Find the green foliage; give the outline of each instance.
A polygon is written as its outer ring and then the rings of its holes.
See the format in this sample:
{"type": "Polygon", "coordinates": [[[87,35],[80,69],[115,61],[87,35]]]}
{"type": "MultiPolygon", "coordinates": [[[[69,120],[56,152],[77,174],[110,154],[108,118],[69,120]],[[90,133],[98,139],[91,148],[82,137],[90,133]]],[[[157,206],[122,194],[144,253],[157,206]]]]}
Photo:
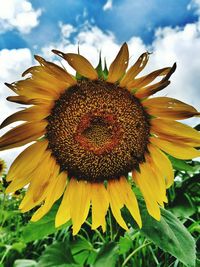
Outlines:
{"type": "MultiPolygon", "coordinates": [[[[24,227],[22,233],[22,237],[25,243],[26,242],[27,243],[35,240],[39,240],[48,235],[55,233],[58,229],[55,228],[55,217],[58,207],[58,202],[57,204],[53,206],[49,213],[45,215],[42,219],[36,222],[31,222],[24,227]]],[[[59,228],[60,229],[68,227],[71,223],[69,221],[68,223],[59,228]]]]}
{"type": "Polygon", "coordinates": [[[60,243],[56,242],[48,247],[40,258],[39,260],[38,267],[52,267],[56,266],[67,267],[82,267],[79,265],[77,265],[71,253],[71,251],[67,243],[64,242],[60,243]]]}
{"type": "Polygon", "coordinates": [[[195,258],[196,260],[195,251],[195,241],[187,230],[179,220],[170,212],[164,209],[161,209],[161,220],[157,221],[150,216],[149,215],[144,207],[141,210],[143,225],[141,231],[145,236],[151,240],[158,246],[165,251],[168,252],[184,263],[189,266],[195,266],[195,258]]]}
{"type": "MultiPolygon", "coordinates": [[[[172,267],[195,266],[195,242],[199,243],[200,223],[199,213],[200,193],[200,163],[196,161],[183,161],[170,157],[174,168],[176,177],[174,185],[168,191],[168,196],[169,202],[167,206],[167,210],[161,209],[162,218],[159,222],[153,219],[147,212],[144,203],[140,200],[140,206],[143,224],[143,228],[139,230],[134,221],[126,209],[122,210],[124,216],[130,227],[130,231],[126,232],[118,226],[110,211],[107,217],[107,228],[105,234],[99,229],[91,231],[91,214],[89,215],[88,220],[82,227],[78,235],[73,237],[71,231],[71,222],[69,222],[58,229],[54,226],[55,215],[60,203],[59,201],[54,205],[50,212],[39,221],[34,223],[29,221],[34,211],[22,214],[17,210],[24,193],[23,189],[17,197],[6,196],[4,193],[6,185],[4,181],[0,187],[0,267],[30,267],[39,266],[43,267],[48,266],[96,267],[114,266],[119,267],[130,267],[134,266],[141,267],[151,266],[166,267],[172,267]]],[[[102,70],[102,66],[98,65],[98,70],[99,76],[101,71],[106,75],[106,70],[102,70]]],[[[141,196],[136,187],[134,191],[141,200],[141,196]]],[[[196,266],[198,266],[198,260],[196,260],[196,266]]]]}
{"type": "Polygon", "coordinates": [[[96,259],[94,263],[94,267],[103,267],[107,266],[112,267],[116,266],[116,262],[118,257],[118,244],[114,242],[109,242],[111,243],[105,243],[107,244],[103,245],[98,254],[96,259]]]}

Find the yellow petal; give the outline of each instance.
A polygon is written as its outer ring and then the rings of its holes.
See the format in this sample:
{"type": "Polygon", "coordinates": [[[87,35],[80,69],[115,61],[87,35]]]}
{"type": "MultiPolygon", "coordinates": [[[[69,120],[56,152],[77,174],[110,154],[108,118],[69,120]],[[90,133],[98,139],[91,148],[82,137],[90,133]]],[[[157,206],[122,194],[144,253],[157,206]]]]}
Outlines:
{"type": "Polygon", "coordinates": [[[132,81],[127,84],[127,87],[129,90],[135,88],[141,88],[147,85],[156,79],[157,77],[165,75],[169,72],[171,68],[164,68],[162,69],[161,69],[154,71],[151,73],[141,77],[132,81]]]}
{"type": "Polygon", "coordinates": [[[200,146],[200,133],[196,130],[191,127],[178,122],[165,119],[166,120],[160,119],[154,119],[152,120],[151,121],[151,131],[161,136],[161,138],[168,140],[173,140],[171,141],[177,142],[184,143],[191,146],[200,146]],[[163,137],[165,136],[166,138],[163,137]]]}
{"type": "Polygon", "coordinates": [[[150,186],[149,186],[156,197],[156,201],[162,206],[163,206],[163,202],[167,202],[166,193],[165,177],[163,176],[163,172],[161,172],[154,160],[155,159],[151,156],[153,155],[146,154],[145,158],[148,169],[150,169],[151,175],[151,179],[150,186]]]}
{"type": "Polygon", "coordinates": [[[74,68],[78,73],[92,80],[94,80],[98,79],[98,75],[96,71],[90,63],[86,58],[78,54],[68,53],[66,53],[66,54],[56,50],[52,50],[54,53],[60,56],[66,60],[70,66],[74,68]]]}
{"type": "Polygon", "coordinates": [[[149,170],[144,162],[143,164],[142,164],[140,164],[140,173],[136,172],[133,173],[133,178],[137,185],[139,186],[140,190],[141,191],[145,201],[147,209],[150,215],[157,220],[160,220],[160,209],[156,200],[153,192],[152,187],[148,186],[151,185],[151,170],[149,174],[149,170]]]}
{"type": "Polygon", "coordinates": [[[26,144],[32,141],[34,141],[38,138],[44,135],[46,131],[47,121],[41,121],[39,122],[31,122],[25,123],[10,130],[0,138],[0,150],[3,150],[21,146],[26,144]]]}
{"type": "Polygon", "coordinates": [[[29,176],[23,176],[19,177],[19,178],[12,181],[6,189],[6,194],[14,193],[16,191],[22,188],[28,184],[30,183],[31,179],[31,177],[29,176]]]}
{"type": "Polygon", "coordinates": [[[121,194],[122,192],[125,203],[126,206],[137,223],[140,228],[142,227],[142,223],[139,209],[137,200],[133,191],[132,190],[130,185],[125,177],[121,177],[119,183],[119,189],[121,189],[121,194]]]}
{"type": "Polygon", "coordinates": [[[107,191],[105,188],[104,184],[100,183],[92,183],[91,186],[91,194],[92,212],[92,229],[95,229],[99,227],[99,226],[103,226],[102,227],[105,232],[105,227],[106,223],[105,218],[109,205],[109,200],[107,191]]]}
{"type": "Polygon", "coordinates": [[[152,115],[159,117],[171,119],[184,119],[199,115],[199,114],[195,108],[187,104],[176,99],[171,98],[167,97],[158,97],[154,98],[151,98],[146,100],[142,102],[143,106],[147,108],[147,112],[152,115]]]}
{"type": "Polygon", "coordinates": [[[150,153],[151,158],[152,158],[157,166],[157,167],[165,178],[166,182],[166,187],[168,188],[173,184],[174,180],[174,174],[171,162],[170,161],[166,155],[159,149],[152,144],[148,146],[148,149],[150,153]]]}
{"type": "Polygon", "coordinates": [[[126,43],[124,43],[120,49],[120,50],[115,59],[110,66],[108,75],[107,82],[114,83],[118,81],[124,74],[126,70],[128,65],[129,55],[128,47],[126,43]]]}
{"type": "Polygon", "coordinates": [[[113,181],[109,181],[108,184],[107,190],[109,195],[110,201],[110,205],[113,215],[120,226],[126,230],[128,230],[128,228],[124,220],[121,215],[121,211],[120,211],[122,207],[123,207],[125,203],[124,203],[121,195],[121,191],[119,191],[118,185],[119,181],[111,180],[113,181]]]}
{"type": "Polygon", "coordinates": [[[200,157],[200,151],[197,150],[187,145],[178,143],[174,143],[164,140],[160,138],[151,137],[149,141],[158,147],[162,150],[171,155],[177,158],[186,160],[188,159],[192,159],[198,157],[200,157]]]}
{"type": "Polygon", "coordinates": [[[70,189],[71,187],[70,194],[70,212],[73,225],[73,235],[76,235],[79,231],[82,225],[86,219],[89,211],[90,205],[91,191],[91,187],[90,183],[83,181],[78,181],[74,179],[71,179],[70,189]]]}
{"type": "Polygon", "coordinates": [[[55,201],[59,199],[63,193],[65,189],[66,183],[67,175],[65,172],[61,172],[55,179],[51,179],[51,181],[48,187],[47,188],[47,193],[44,205],[39,208],[34,214],[31,219],[31,221],[37,221],[43,217],[51,208],[55,202],[55,201]]]}
{"type": "Polygon", "coordinates": [[[138,59],[134,65],[130,68],[122,79],[120,83],[121,88],[122,87],[126,87],[126,85],[130,82],[143,70],[147,63],[149,58],[149,53],[147,52],[145,53],[143,53],[138,59]]]}
{"type": "Polygon", "coordinates": [[[8,99],[7,100],[11,102],[16,102],[14,103],[29,105],[34,104],[31,102],[33,101],[28,98],[29,97],[21,96],[10,96],[6,98],[8,99]]]}
{"type": "Polygon", "coordinates": [[[42,155],[43,156],[48,145],[48,141],[46,140],[36,142],[27,148],[15,159],[10,168],[6,177],[7,181],[10,181],[14,179],[18,179],[24,177],[25,177],[34,170],[42,159],[42,155]]]}
{"type": "Polygon", "coordinates": [[[55,81],[51,81],[48,77],[45,78],[49,80],[47,81],[42,81],[38,79],[34,78],[26,78],[28,79],[18,81],[11,84],[10,83],[10,88],[11,86],[16,89],[15,90],[18,95],[24,96],[30,99],[33,98],[40,98],[49,100],[53,100],[59,97],[59,92],[56,90],[58,86],[55,81]]]}
{"type": "Polygon", "coordinates": [[[51,154],[50,152],[46,152],[46,156],[43,160],[31,174],[31,181],[25,196],[22,201],[19,207],[20,208],[22,212],[26,212],[36,206],[40,204],[45,198],[47,194],[47,189],[49,184],[58,174],[58,169],[56,163],[56,161],[50,156],[51,154]]]}
{"type": "Polygon", "coordinates": [[[155,200],[158,203],[163,206],[163,202],[166,198],[166,190],[164,181],[164,177],[162,175],[156,167],[154,163],[151,158],[148,157],[148,154],[146,154],[145,158],[146,162],[145,163],[142,167],[143,168],[143,172],[146,173],[146,180],[143,179],[147,186],[151,195],[151,198],[155,200]],[[162,187],[161,188],[161,183],[164,186],[162,187]]]}
{"type": "Polygon", "coordinates": [[[152,85],[147,86],[142,88],[140,88],[133,94],[138,98],[145,98],[150,96],[162,90],[170,84],[170,81],[166,81],[162,82],[163,81],[156,83],[152,85]]]}
{"type": "Polygon", "coordinates": [[[49,73],[53,75],[57,78],[59,78],[67,83],[69,83],[71,86],[76,84],[77,83],[75,78],[71,75],[65,70],[59,66],[51,62],[46,61],[46,60],[39,56],[36,55],[34,56],[37,61],[49,71],[49,73]]]}
{"type": "Polygon", "coordinates": [[[11,96],[7,97],[7,100],[11,102],[20,103],[18,104],[33,105],[31,104],[36,105],[47,105],[51,103],[51,100],[49,100],[41,98],[30,98],[23,96],[11,96]]]}
{"type": "Polygon", "coordinates": [[[45,118],[50,114],[52,106],[53,106],[53,102],[52,105],[44,106],[34,106],[20,111],[13,114],[5,119],[0,126],[0,130],[1,129],[14,122],[19,121],[39,121],[45,118]]]}
{"type": "Polygon", "coordinates": [[[70,220],[71,219],[70,208],[71,202],[69,197],[71,188],[70,185],[70,181],[67,187],[63,196],[63,198],[56,215],[55,222],[55,226],[58,227],[64,224],[70,220]]]}

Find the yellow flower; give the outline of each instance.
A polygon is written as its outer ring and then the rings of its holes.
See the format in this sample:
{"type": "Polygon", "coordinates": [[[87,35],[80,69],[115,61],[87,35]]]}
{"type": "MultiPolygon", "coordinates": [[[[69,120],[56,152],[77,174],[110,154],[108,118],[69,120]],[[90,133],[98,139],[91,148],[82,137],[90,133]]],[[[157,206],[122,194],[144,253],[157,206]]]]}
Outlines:
{"type": "Polygon", "coordinates": [[[55,222],[57,227],[71,219],[73,226],[73,234],[77,234],[87,217],[91,205],[92,215],[92,230],[100,226],[105,231],[106,225],[105,217],[109,207],[119,225],[127,230],[127,225],[121,215],[122,206],[126,206],[139,226],[142,226],[137,200],[132,190],[128,178],[128,173],[132,173],[133,182],[139,187],[144,197],[149,214],[157,220],[160,220],[160,206],[167,202],[166,190],[173,182],[173,170],[170,162],[165,153],[181,159],[191,159],[200,156],[200,152],[194,148],[200,145],[200,134],[190,127],[175,121],[199,115],[195,108],[175,99],[167,97],[159,97],[151,98],[151,95],[164,88],[170,83],[169,78],[177,66],[160,69],[147,75],[138,77],[138,75],[146,66],[149,56],[147,52],[141,55],[133,66],[128,69],[129,54],[126,42],[110,66],[109,71],[101,69],[100,65],[96,69],[80,54],[64,53],[56,50],[52,51],[66,60],[78,73],[77,77],[72,76],[64,69],[38,56],[34,57],[41,65],[29,68],[23,75],[30,75],[25,79],[6,85],[17,94],[7,98],[10,101],[31,106],[12,115],[2,123],[1,128],[17,121],[25,121],[24,123],[10,130],[0,138],[0,150],[21,146],[33,141],[35,142],[24,150],[14,161],[7,176],[7,181],[12,181],[7,189],[7,193],[12,193],[29,184],[27,192],[20,206],[21,211],[25,212],[37,206],[41,205],[32,217],[32,221],[37,221],[49,211],[56,200],[62,196],[62,201],[56,215],[55,222]],[[157,77],[161,77],[161,81],[152,83],[157,77]]]}

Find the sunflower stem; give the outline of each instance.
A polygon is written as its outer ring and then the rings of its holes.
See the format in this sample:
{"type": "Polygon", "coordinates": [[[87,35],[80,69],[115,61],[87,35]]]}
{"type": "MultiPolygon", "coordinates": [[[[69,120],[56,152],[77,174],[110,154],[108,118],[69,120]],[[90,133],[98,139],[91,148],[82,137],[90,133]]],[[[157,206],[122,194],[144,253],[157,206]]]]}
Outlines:
{"type": "Polygon", "coordinates": [[[151,241],[146,243],[145,243],[140,246],[127,256],[127,257],[122,264],[122,267],[126,266],[127,262],[131,259],[133,255],[139,251],[141,249],[147,246],[152,243],[151,241]]]}
{"type": "Polygon", "coordinates": [[[110,236],[112,242],[113,240],[113,231],[112,222],[111,213],[110,209],[108,210],[109,218],[110,232],[110,236]]]}
{"type": "MultiPolygon", "coordinates": [[[[104,244],[106,242],[102,235],[101,234],[99,230],[95,229],[93,229],[97,234],[104,244]]],[[[86,224],[92,228],[91,222],[90,224],[88,221],[87,221],[85,221],[86,224]]]]}

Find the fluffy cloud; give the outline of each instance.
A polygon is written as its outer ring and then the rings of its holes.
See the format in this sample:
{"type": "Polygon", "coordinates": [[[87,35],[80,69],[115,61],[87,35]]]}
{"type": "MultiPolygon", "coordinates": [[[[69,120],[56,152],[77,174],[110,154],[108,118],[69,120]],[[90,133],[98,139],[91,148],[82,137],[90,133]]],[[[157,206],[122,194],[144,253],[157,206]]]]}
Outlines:
{"type": "MultiPolygon", "coordinates": [[[[177,62],[177,69],[171,79],[172,83],[162,94],[178,98],[195,106],[200,109],[199,99],[199,82],[200,62],[198,56],[200,49],[200,24],[198,20],[196,23],[188,24],[182,28],[178,27],[174,28],[168,27],[156,29],[153,43],[147,47],[139,37],[132,37],[128,42],[130,53],[130,64],[133,64],[134,62],[140,54],[147,50],[154,53],[150,57],[150,61],[145,72],[150,71],[157,68],[161,68],[167,66],[172,66],[174,62],[177,62]]],[[[71,26],[74,32],[76,32],[72,42],[68,35],[62,35],[61,41],[60,41],[42,49],[44,54],[47,58],[60,60],[50,52],[54,48],[66,52],[77,52],[78,45],[79,43],[80,53],[85,56],[96,66],[98,62],[98,52],[101,51],[103,59],[106,55],[107,64],[109,65],[118,52],[121,44],[118,44],[114,35],[110,32],[105,32],[96,26],[86,23],[82,29],[76,29],[71,26]]],[[[61,61],[67,68],[71,70],[63,59],[61,61]]]]}
{"type": "Polygon", "coordinates": [[[36,10],[33,9],[32,5],[29,1],[25,0],[0,0],[0,33],[3,32],[14,29],[16,29],[22,33],[28,33],[32,30],[31,29],[37,26],[39,22],[38,19],[41,14],[41,10],[40,9],[36,10]]]}
{"type": "Polygon", "coordinates": [[[187,9],[190,10],[194,10],[194,12],[198,15],[200,15],[200,0],[193,0],[188,4],[187,9]]]}
{"type": "Polygon", "coordinates": [[[73,25],[69,24],[64,24],[61,22],[59,22],[59,26],[61,30],[61,34],[65,39],[70,37],[72,33],[76,32],[76,29],[73,25]]]}
{"type": "MultiPolygon", "coordinates": [[[[7,96],[12,95],[13,95],[13,92],[7,88],[4,84],[4,82],[12,82],[16,80],[20,79],[20,77],[21,73],[31,65],[32,65],[32,58],[30,50],[26,48],[27,49],[16,49],[10,50],[4,49],[0,51],[0,100],[1,114],[0,123],[9,115],[19,110],[19,105],[12,103],[9,102],[5,100],[7,96]]],[[[7,151],[0,152],[0,158],[3,158],[8,164],[9,165],[16,156],[18,154],[19,154],[22,149],[23,148],[18,148],[7,151]]],[[[1,130],[1,136],[5,130],[1,130]]],[[[9,128],[8,126],[7,129],[9,128]]]]}
{"type": "Polygon", "coordinates": [[[103,9],[104,11],[112,9],[112,0],[107,0],[107,1],[103,7],[103,9]]]}
{"type": "Polygon", "coordinates": [[[173,62],[177,62],[177,69],[171,79],[172,82],[168,89],[166,90],[168,94],[190,103],[200,109],[199,97],[200,95],[199,91],[200,75],[199,77],[200,69],[200,62],[198,56],[200,49],[200,22],[191,24],[187,24],[184,28],[178,28],[172,29],[170,28],[158,29],[155,36],[155,40],[152,45],[154,53],[151,60],[154,67],[159,68],[163,66],[169,65],[170,66],[173,62]]]}

